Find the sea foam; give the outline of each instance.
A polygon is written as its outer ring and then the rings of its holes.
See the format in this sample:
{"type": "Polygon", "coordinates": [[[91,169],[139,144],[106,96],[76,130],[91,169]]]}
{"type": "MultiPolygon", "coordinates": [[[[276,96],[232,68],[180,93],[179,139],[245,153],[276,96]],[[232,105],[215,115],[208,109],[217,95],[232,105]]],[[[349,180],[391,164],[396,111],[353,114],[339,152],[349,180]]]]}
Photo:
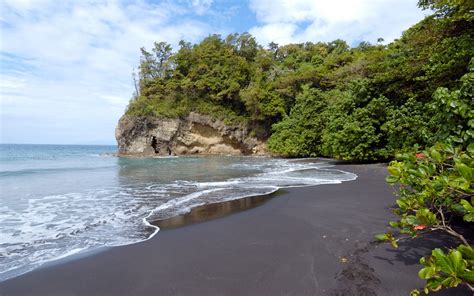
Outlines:
{"type": "MultiPolygon", "coordinates": [[[[356,179],[356,175],[332,168],[329,164],[318,160],[293,160],[245,157],[186,157],[135,159],[131,158],[97,157],[101,152],[85,150],[85,155],[77,153],[78,167],[90,169],[48,170],[32,175],[0,176],[0,185],[9,192],[0,201],[0,282],[31,270],[47,262],[79,253],[93,250],[106,246],[115,246],[136,243],[149,239],[158,233],[159,228],[150,223],[155,220],[171,217],[188,212],[193,208],[201,205],[272,193],[280,188],[326,184],[335,184],[356,179]]],[[[74,161],[65,157],[68,166],[74,166],[74,161]]],[[[47,161],[44,167],[52,167],[47,161]]]]}

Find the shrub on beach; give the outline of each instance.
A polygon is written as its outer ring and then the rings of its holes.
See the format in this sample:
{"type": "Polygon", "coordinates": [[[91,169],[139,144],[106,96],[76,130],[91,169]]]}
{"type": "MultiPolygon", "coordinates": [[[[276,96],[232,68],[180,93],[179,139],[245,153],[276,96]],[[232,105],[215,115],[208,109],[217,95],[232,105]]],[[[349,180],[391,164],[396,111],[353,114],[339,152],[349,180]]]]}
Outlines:
{"type": "MultiPolygon", "coordinates": [[[[423,267],[419,272],[419,277],[427,281],[423,292],[435,291],[464,284],[474,292],[474,248],[453,224],[456,219],[462,220],[463,227],[471,227],[474,220],[474,113],[472,85],[473,74],[471,66],[471,72],[462,77],[460,89],[451,92],[443,88],[438,89],[434,94],[435,100],[432,105],[442,111],[437,119],[439,125],[438,138],[445,138],[445,142],[440,142],[420,152],[403,153],[396,156],[396,160],[391,162],[388,168],[389,175],[386,179],[387,183],[399,185],[396,214],[400,217],[398,221],[390,222],[390,226],[398,230],[396,234],[390,232],[376,236],[377,240],[390,241],[395,248],[402,239],[413,238],[429,232],[440,231],[447,233],[459,241],[460,245],[445,252],[439,248],[433,249],[431,255],[420,259],[420,263],[423,267]]],[[[420,291],[414,290],[411,295],[419,295],[420,291]]]]}
{"type": "MultiPolygon", "coordinates": [[[[387,178],[387,182],[391,184],[399,184],[400,188],[398,194],[396,214],[401,218],[397,221],[390,222],[390,226],[398,230],[397,234],[389,233],[378,235],[377,239],[390,241],[395,248],[399,241],[408,238],[413,238],[426,233],[436,231],[442,231],[456,238],[461,244],[446,254],[439,248],[433,250],[432,255],[419,259],[423,267],[419,272],[419,277],[426,280],[425,292],[438,290],[442,288],[456,287],[460,284],[464,284],[474,291],[474,250],[465,237],[452,225],[452,221],[459,217],[466,223],[471,224],[474,220],[474,142],[465,148],[448,144],[438,144],[420,153],[406,153],[397,156],[397,160],[392,162],[388,169],[390,174],[387,178]]],[[[417,295],[417,289],[412,294],[417,295]]]]}

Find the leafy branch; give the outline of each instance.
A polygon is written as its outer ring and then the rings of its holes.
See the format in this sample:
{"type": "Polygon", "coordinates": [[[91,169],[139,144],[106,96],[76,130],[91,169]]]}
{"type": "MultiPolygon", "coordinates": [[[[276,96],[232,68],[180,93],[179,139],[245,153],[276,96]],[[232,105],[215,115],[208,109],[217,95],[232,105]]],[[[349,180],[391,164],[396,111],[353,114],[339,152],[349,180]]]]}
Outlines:
{"type": "MultiPolygon", "coordinates": [[[[398,229],[399,234],[406,235],[398,237],[391,232],[377,235],[376,239],[389,242],[396,248],[399,241],[410,238],[414,238],[432,231],[442,231],[457,239],[461,244],[447,253],[438,248],[433,250],[431,255],[420,259],[423,268],[418,273],[419,277],[427,281],[423,292],[437,291],[443,288],[455,287],[462,283],[474,292],[474,250],[465,237],[453,228],[451,221],[453,217],[460,216],[467,223],[474,222],[474,191],[473,187],[474,177],[474,142],[464,148],[461,144],[457,146],[451,144],[439,143],[423,152],[399,154],[396,161],[391,162],[388,168],[389,174],[386,179],[388,183],[401,185],[398,195],[397,203],[398,207],[394,212],[400,216],[399,221],[390,222],[391,227],[398,229]]],[[[420,291],[414,290],[411,295],[419,295],[420,291]]]]}

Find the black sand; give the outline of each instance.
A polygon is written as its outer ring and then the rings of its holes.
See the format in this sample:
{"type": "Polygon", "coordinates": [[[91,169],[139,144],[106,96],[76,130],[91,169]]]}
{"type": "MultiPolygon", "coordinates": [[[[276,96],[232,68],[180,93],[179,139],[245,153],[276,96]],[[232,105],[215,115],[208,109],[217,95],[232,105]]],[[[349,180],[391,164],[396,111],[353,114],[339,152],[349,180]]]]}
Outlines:
{"type": "MultiPolygon", "coordinates": [[[[89,256],[50,265],[16,278],[0,283],[0,295],[283,295],[408,295],[412,289],[421,287],[423,283],[417,276],[419,257],[428,253],[430,249],[442,243],[439,238],[425,238],[406,242],[398,249],[372,243],[374,234],[382,232],[386,229],[387,221],[394,218],[389,208],[394,204],[393,189],[384,183],[385,165],[343,165],[338,168],[358,174],[358,180],[340,184],[288,189],[270,199],[262,198],[197,209],[187,216],[161,222],[161,226],[172,227],[161,231],[151,240],[138,244],[113,248],[89,256]],[[247,202],[250,209],[240,211],[247,202]],[[235,212],[230,215],[221,216],[229,212],[235,212]]],[[[460,288],[435,295],[471,295],[466,289],[460,288]]]]}

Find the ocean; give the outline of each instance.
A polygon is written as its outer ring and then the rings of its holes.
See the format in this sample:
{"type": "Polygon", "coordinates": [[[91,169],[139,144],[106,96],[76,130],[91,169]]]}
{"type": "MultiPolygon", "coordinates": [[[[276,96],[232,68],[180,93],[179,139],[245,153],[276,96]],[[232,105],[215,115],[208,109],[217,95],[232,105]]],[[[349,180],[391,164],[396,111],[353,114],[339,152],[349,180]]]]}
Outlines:
{"type": "Polygon", "coordinates": [[[159,233],[159,228],[149,222],[182,214],[197,206],[251,196],[269,194],[281,188],[325,184],[335,184],[356,179],[356,175],[338,170],[324,161],[316,159],[282,159],[266,157],[234,156],[132,157],[115,157],[117,146],[47,145],[20,145],[0,144],[0,282],[32,270],[45,263],[79,253],[107,247],[137,243],[148,239],[159,233]]]}

